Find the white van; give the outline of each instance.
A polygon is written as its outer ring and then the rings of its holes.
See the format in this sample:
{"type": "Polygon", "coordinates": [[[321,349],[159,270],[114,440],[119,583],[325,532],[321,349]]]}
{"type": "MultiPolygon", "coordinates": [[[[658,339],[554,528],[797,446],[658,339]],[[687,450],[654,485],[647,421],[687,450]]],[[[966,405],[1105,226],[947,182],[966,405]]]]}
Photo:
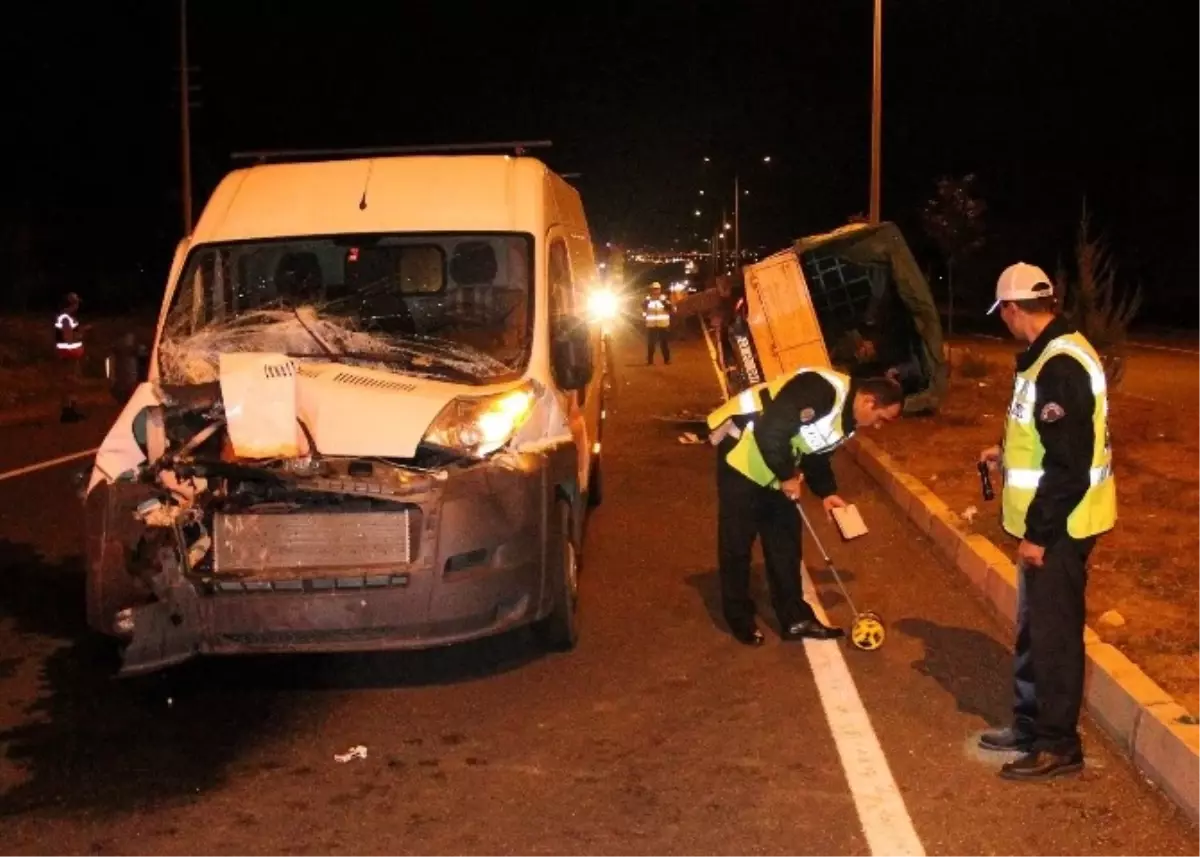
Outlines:
{"type": "Polygon", "coordinates": [[[600,331],[586,321],[587,290],[595,280],[593,248],[579,194],[538,160],[517,155],[405,155],[259,165],[230,173],[214,192],[192,234],[178,246],[163,301],[147,379],[138,386],[100,448],[87,488],[87,614],[93,629],[125,640],[123,674],[151,671],[202,654],[424,648],[477,638],[527,624],[550,649],[570,649],[577,642],[577,581],[585,509],[598,502],[604,381],[600,331]]]}

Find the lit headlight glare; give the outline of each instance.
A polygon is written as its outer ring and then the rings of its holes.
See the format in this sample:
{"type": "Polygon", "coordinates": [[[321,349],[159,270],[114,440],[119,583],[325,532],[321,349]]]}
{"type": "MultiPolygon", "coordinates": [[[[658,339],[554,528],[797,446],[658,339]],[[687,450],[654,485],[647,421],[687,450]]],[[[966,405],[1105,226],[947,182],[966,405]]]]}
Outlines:
{"type": "Polygon", "coordinates": [[[507,443],[528,418],[533,409],[534,397],[532,390],[522,387],[495,396],[457,399],[444,408],[426,434],[425,441],[440,447],[458,450],[477,457],[483,457],[495,451],[507,443]]]}
{"type": "Polygon", "coordinates": [[[619,312],[619,299],[610,289],[600,288],[590,292],[588,299],[588,310],[592,319],[596,321],[606,321],[615,318],[619,312]]]}

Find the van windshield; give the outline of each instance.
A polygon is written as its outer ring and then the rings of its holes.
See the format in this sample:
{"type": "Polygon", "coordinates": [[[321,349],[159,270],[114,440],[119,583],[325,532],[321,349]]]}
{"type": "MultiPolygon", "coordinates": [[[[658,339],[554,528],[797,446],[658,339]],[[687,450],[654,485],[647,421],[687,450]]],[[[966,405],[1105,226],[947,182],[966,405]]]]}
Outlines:
{"type": "Polygon", "coordinates": [[[160,377],[168,386],[216,381],[220,354],[238,351],[261,351],[362,364],[446,380],[493,383],[519,376],[528,363],[532,339],[533,305],[532,237],[522,233],[422,234],[406,233],[277,239],[197,246],[190,253],[167,315],[159,350],[160,377]]]}

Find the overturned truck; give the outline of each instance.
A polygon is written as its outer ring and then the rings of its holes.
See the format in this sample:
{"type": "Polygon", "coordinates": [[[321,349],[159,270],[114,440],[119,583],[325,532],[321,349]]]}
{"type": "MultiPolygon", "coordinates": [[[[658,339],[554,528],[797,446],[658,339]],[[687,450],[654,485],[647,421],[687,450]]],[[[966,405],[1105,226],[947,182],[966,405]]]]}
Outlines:
{"type": "Polygon", "coordinates": [[[742,308],[722,329],[720,348],[714,346],[713,353],[726,395],[805,366],[830,366],[860,377],[893,373],[905,389],[905,414],[934,413],[946,392],[947,372],[940,319],[928,285],[897,226],[888,222],[875,226],[853,224],[828,233],[800,239],[790,247],[744,269],[746,297],[742,308]]]}

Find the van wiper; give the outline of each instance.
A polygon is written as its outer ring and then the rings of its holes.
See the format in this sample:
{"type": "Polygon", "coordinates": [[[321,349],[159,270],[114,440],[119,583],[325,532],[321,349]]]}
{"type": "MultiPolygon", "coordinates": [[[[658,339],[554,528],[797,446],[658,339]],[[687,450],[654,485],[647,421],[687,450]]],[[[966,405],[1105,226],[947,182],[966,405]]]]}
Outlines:
{"type": "Polygon", "coordinates": [[[304,329],[330,357],[337,357],[342,355],[330,346],[305,320],[300,313],[298,307],[293,306],[292,310],[297,320],[304,329]]]}

